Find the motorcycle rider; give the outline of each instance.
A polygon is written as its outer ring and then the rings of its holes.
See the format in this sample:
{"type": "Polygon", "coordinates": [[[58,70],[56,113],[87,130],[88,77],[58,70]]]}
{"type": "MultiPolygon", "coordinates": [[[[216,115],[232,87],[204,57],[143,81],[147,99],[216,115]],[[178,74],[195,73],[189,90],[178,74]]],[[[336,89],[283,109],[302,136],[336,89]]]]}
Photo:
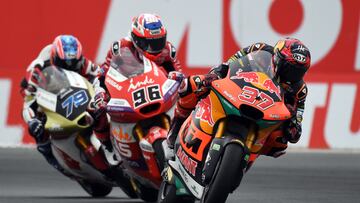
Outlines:
{"type": "Polygon", "coordinates": [[[28,125],[28,130],[30,134],[35,140],[37,145],[37,149],[45,158],[49,164],[64,174],[64,169],[59,164],[52,152],[51,147],[51,143],[44,130],[44,126],[46,122],[46,116],[40,110],[36,102],[36,93],[38,85],[40,73],[46,67],[53,65],[67,70],[74,71],[91,81],[95,78],[99,71],[99,67],[83,56],[82,46],[79,40],[75,37],[71,35],[59,35],[54,39],[53,43],[48,45],[43,48],[36,59],[31,62],[26,71],[26,76],[21,83],[21,93],[24,99],[23,111],[22,115],[24,120],[28,125]]]}
{"type": "Polygon", "coordinates": [[[92,114],[95,120],[94,131],[98,138],[110,153],[112,150],[112,146],[110,140],[110,128],[105,109],[110,97],[104,82],[106,74],[110,67],[111,59],[115,56],[120,54],[121,48],[128,48],[132,53],[135,56],[140,60],[145,57],[154,62],[158,65],[163,67],[168,74],[168,78],[180,81],[184,77],[181,71],[180,64],[176,56],[176,49],[171,43],[167,41],[167,31],[160,18],[160,15],[144,13],[133,18],[130,32],[128,36],[112,43],[111,47],[107,54],[105,62],[101,65],[101,69],[97,79],[94,82],[95,96],[89,106],[88,112],[92,114]]]}
{"type": "Polygon", "coordinates": [[[209,87],[212,81],[226,77],[229,67],[227,62],[235,61],[241,57],[253,52],[261,50],[266,51],[272,54],[272,66],[276,79],[284,90],[285,103],[293,117],[278,130],[273,132],[269,137],[261,154],[276,157],[283,155],[287,146],[287,142],[293,143],[297,143],[300,138],[302,130],[301,126],[307,93],[307,87],[303,79],[303,77],[309,68],[311,59],[309,50],[300,40],[292,38],[286,38],[280,40],[273,46],[263,43],[256,43],[237,52],[226,62],[212,69],[208,74],[191,76],[183,80],[178,93],[180,97],[177,103],[175,111],[175,116],[168,134],[167,143],[168,147],[164,147],[168,159],[172,159],[174,155],[173,149],[176,138],[181,126],[201,98],[205,97],[209,91],[209,87]]]}

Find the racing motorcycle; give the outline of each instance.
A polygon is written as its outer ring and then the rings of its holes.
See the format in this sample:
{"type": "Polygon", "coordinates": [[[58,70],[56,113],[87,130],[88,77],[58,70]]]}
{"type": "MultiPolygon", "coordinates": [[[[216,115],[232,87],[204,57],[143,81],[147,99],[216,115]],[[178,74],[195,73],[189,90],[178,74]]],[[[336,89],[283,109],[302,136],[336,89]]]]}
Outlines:
{"type": "Polygon", "coordinates": [[[54,156],[65,171],[64,173],[71,178],[79,183],[88,194],[94,197],[102,197],[109,194],[114,186],[120,186],[128,196],[135,198],[137,194],[131,188],[131,184],[128,178],[125,177],[120,167],[114,167],[109,169],[109,165],[108,161],[101,151],[101,143],[92,132],[92,118],[86,111],[87,106],[94,93],[92,85],[84,78],[75,72],[62,69],[55,66],[45,67],[39,76],[39,84],[36,95],[36,100],[43,114],[46,115],[45,132],[49,135],[54,156]]]}
{"type": "Polygon", "coordinates": [[[112,144],[116,152],[117,158],[122,160],[125,170],[129,175],[139,197],[148,202],[153,202],[157,200],[157,196],[158,190],[162,181],[161,171],[163,170],[165,162],[162,143],[166,138],[170,125],[170,120],[173,116],[177,95],[177,91],[180,84],[175,80],[168,79],[166,72],[163,67],[157,65],[145,57],[141,59],[136,58],[128,48],[121,48],[119,55],[113,57],[108,71],[105,77],[105,84],[111,97],[107,105],[106,110],[110,118],[110,135],[112,144]]]}
{"type": "Polygon", "coordinates": [[[211,82],[209,94],[199,101],[195,109],[183,124],[178,134],[174,149],[175,159],[168,162],[169,166],[164,175],[164,179],[159,192],[158,202],[167,203],[201,201],[199,202],[214,203],[225,202],[229,193],[233,192],[239,185],[245,171],[256,159],[266,145],[264,145],[271,132],[279,127],[290,118],[290,113],[284,103],[284,98],[280,87],[271,68],[271,54],[264,51],[257,51],[229,64],[227,77],[211,82]]]}

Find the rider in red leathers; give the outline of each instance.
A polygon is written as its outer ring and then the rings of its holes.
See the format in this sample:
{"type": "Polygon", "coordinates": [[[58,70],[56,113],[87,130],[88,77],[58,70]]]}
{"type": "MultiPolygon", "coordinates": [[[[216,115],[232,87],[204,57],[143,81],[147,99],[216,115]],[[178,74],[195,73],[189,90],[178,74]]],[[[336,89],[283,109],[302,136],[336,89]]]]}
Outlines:
{"type": "MultiPolygon", "coordinates": [[[[301,124],[305,105],[305,101],[307,94],[307,88],[305,83],[303,77],[309,68],[311,59],[309,50],[303,43],[296,39],[292,38],[286,38],[277,42],[275,47],[262,43],[257,43],[240,50],[227,61],[235,61],[239,58],[255,51],[262,50],[269,52],[273,55],[272,60],[272,66],[275,76],[282,87],[285,91],[284,93],[285,103],[293,117],[283,125],[281,129],[273,132],[269,137],[261,154],[276,157],[283,155],[287,146],[287,142],[293,143],[297,143],[300,138],[302,129],[301,124]]],[[[173,149],[176,138],[182,124],[190,114],[200,99],[207,95],[211,82],[220,78],[226,77],[229,68],[228,63],[224,63],[219,66],[212,69],[208,74],[191,76],[183,80],[179,90],[179,94],[180,98],[177,103],[175,111],[175,116],[170,129],[167,140],[168,147],[165,148],[167,156],[170,160],[174,156],[173,149]]]]}
{"type": "Polygon", "coordinates": [[[23,119],[28,125],[28,129],[30,134],[36,141],[38,151],[43,155],[48,162],[50,164],[64,174],[64,171],[55,158],[51,150],[51,143],[48,136],[44,131],[44,126],[46,121],[46,117],[43,113],[39,111],[36,101],[36,92],[38,84],[38,79],[43,68],[53,65],[68,70],[74,71],[91,81],[95,78],[99,70],[98,66],[94,64],[89,60],[83,56],[81,43],[77,38],[71,35],[58,35],[52,43],[42,49],[39,55],[27,68],[26,76],[21,83],[21,93],[24,99],[23,112],[23,119]]]}
{"type": "Polygon", "coordinates": [[[184,76],[181,72],[180,64],[176,57],[176,49],[171,43],[167,41],[167,32],[159,16],[154,14],[141,14],[138,16],[133,18],[130,34],[126,37],[112,43],[111,47],[107,54],[105,62],[101,66],[100,73],[94,83],[95,91],[95,96],[93,102],[91,102],[88,110],[90,114],[92,114],[95,119],[94,131],[98,138],[109,151],[112,151],[112,147],[110,141],[109,123],[106,115],[105,108],[110,98],[104,83],[105,77],[110,65],[111,59],[115,56],[120,54],[121,48],[128,48],[140,61],[144,56],[158,65],[163,67],[168,74],[169,78],[181,81],[184,76]]]}

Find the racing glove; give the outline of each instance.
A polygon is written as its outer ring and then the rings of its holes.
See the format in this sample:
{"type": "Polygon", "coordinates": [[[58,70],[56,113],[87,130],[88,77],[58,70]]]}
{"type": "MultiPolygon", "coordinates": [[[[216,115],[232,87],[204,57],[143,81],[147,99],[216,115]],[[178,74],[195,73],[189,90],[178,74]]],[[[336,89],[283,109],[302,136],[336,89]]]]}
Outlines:
{"type": "Polygon", "coordinates": [[[95,95],[93,99],[89,104],[88,111],[95,120],[98,120],[106,111],[106,107],[109,100],[109,96],[108,95],[103,88],[100,87],[96,89],[96,91],[95,95]]]}
{"type": "Polygon", "coordinates": [[[201,76],[194,76],[193,79],[196,85],[196,87],[195,94],[202,95],[202,93],[207,92],[208,92],[209,87],[211,86],[211,82],[218,79],[219,78],[217,74],[213,73],[209,73],[201,76]]]}
{"type": "Polygon", "coordinates": [[[175,80],[181,83],[182,81],[185,77],[186,76],[182,73],[178,71],[171,71],[170,73],[169,71],[168,78],[174,80],[175,80]]]}
{"type": "Polygon", "coordinates": [[[296,115],[291,118],[289,122],[288,126],[285,131],[285,136],[287,140],[291,143],[296,143],[299,141],[302,131],[302,125],[301,125],[303,117],[303,112],[300,108],[296,111],[296,115]]]}
{"type": "Polygon", "coordinates": [[[285,131],[285,135],[287,140],[291,143],[297,143],[299,140],[301,135],[302,129],[301,124],[298,123],[295,119],[291,119],[287,128],[285,131]]]}
{"type": "Polygon", "coordinates": [[[30,120],[28,123],[28,130],[31,136],[35,138],[36,142],[42,142],[44,139],[44,126],[42,122],[38,119],[35,118],[35,119],[30,120]]]}

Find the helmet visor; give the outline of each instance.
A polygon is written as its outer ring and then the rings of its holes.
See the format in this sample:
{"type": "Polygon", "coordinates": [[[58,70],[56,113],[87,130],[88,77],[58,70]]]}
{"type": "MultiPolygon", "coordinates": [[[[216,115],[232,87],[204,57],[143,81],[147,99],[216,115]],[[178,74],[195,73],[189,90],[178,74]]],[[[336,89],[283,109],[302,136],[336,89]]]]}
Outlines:
{"type": "Polygon", "coordinates": [[[283,82],[288,82],[295,83],[303,79],[304,76],[306,72],[306,68],[300,65],[296,65],[286,62],[281,65],[283,66],[278,67],[278,74],[280,77],[280,81],[283,82]]]}
{"type": "Polygon", "coordinates": [[[166,44],[166,35],[156,38],[145,38],[139,37],[132,33],[132,37],[137,46],[144,51],[150,53],[150,54],[154,53],[158,53],[162,51],[164,48],[166,44]]]}
{"type": "Polygon", "coordinates": [[[80,68],[79,63],[80,60],[78,59],[72,59],[64,60],[56,56],[54,58],[53,64],[61,68],[63,68],[69,70],[78,72],[80,68]]]}

